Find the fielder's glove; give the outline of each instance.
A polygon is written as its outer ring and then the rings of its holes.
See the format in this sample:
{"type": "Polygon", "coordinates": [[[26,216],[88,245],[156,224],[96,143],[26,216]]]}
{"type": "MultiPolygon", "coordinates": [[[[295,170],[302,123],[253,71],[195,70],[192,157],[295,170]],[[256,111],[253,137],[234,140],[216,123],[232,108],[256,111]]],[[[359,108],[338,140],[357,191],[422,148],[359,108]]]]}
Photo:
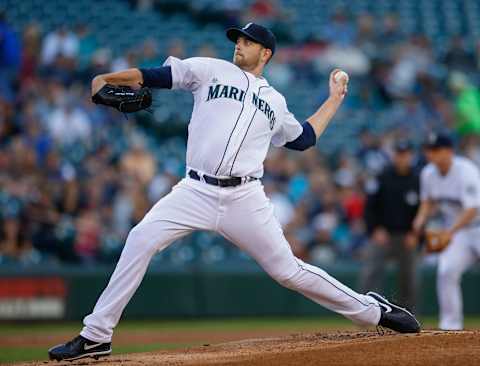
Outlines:
{"type": "Polygon", "coordinates": [[[124,113],[131,113],[145,109],[151,106],[152,102],[152,95],[150,89],[147,87],[143,87],[137,90],[133,89],[128,86],[115,86],[110,84],[106,84],[94,95],[92,97],[92,102],[96,104],[101,104],[112,107],[124,113]]]}
{"type": "Polygon", "coordinates": [[[426,249],[428,253],[437,253],[442,251],[449,245],[451,237],[447,232],[438,230],[427,230],[425,233],[426,249]]]}

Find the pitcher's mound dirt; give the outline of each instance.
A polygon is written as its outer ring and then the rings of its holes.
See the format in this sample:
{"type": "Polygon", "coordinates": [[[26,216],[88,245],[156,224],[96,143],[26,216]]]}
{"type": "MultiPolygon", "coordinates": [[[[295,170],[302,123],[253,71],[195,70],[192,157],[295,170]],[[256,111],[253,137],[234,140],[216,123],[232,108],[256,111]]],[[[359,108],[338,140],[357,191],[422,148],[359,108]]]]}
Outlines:
{"type": "MultiPolygon", "coordinates": [[[[342,332],[334,333],[301,334],[278,338],[252,339],[173,351],[164,351],[113,356],[95,361],[91,359],[82,360],[72,363],[53,363],[57,365],[149,365],[244,365],[260,366],[299,365],[303,366],[310,365],[345,366],[360,365],[414,366],[445,365],[451,366],[480,365],[480,331],[445,332],[437,331],[424,331],[420,334],[408,335],[388,333],[379,336],[376,332],[342,332]]],[[[30,365],[44,365],[48,362],[27,364],[30,365]]]]}

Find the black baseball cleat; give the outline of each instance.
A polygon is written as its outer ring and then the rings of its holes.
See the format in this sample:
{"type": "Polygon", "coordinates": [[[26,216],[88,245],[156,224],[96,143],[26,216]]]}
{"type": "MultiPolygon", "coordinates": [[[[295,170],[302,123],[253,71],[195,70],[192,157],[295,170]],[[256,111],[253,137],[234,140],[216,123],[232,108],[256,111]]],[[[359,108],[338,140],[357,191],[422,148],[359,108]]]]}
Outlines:
{"type": "Polygon", "coordinates": [[[366,295],[370,296],[377,300],[381,309],[381,317],[378,325],[402,333],[419,333],[421,329],[420,324],[412,313],[406,309],[394,304],[375,292],[368,292],[366,295]]]}
{"type": "Polygon", "coordinates": [[[66,343],[52,347],[48,352],[50,360],[62,361],[61,360],[71,361],[87,357],[91,357],[97,359],[103,356],[107,356],[111,354],[111,343],[100,343],[88,340],[80,335],[66,343]]]}

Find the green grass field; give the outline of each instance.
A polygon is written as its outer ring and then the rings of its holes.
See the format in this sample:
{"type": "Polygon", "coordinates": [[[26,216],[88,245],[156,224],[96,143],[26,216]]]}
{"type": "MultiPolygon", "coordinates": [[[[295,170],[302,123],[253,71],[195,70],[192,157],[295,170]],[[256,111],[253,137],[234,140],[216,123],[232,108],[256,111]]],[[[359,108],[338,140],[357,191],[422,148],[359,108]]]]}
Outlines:
{"type": "MultiPolygon", "coordinates": [[[[290,333],[307,332],[320,332],[326,330],[342,330],[355,329],[350,321],[337,317],[303,317],[299,318],[246,318],[224,319],[188,320],[122,321],[116,330],[116,334],[132,332],[161,333],[175,332],[177,334],[188,333],[194,331],[207,333],[212,332],[240,332],[262,330],[290,333]]],[[[11,323],[0,323],[0,363],[4,364],[19,361],[46,360],[48,346],[33,345],[28,343],[11,345],[6,344],[10,337],[36,337],[41,339],[42,335],[56,336],[73,335],[77,334],[81,326],[81,322],[64,322],[62,323],[21,323],[17,324],[11,323]]],[[[155,342],[143,344],[114,345],[114,354],[152,351],[166,349],[175,349],[201,345],[204,341],[200,340],[187,343],[176,342],[162,343],[155,342]]],[[[480,329],[480,317],[470,317],[465,320],[466,328],[471,329],[480,329]]],[[[436,318],[423,318],[422,323],[425,328],[436,328],[436,318]]]]}

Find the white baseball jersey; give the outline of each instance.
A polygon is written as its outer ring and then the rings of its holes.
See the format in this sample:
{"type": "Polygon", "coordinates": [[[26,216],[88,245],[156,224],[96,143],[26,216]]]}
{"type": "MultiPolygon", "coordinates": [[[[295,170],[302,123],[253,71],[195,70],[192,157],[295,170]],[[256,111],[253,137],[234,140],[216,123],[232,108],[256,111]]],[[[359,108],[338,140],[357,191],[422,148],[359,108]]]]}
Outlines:
{"type": "MultiPolygon", "coordinates": [[[[478,240],[480,233],[480,217],[478,216],[466,227],[456,232],[447,248],[439,254],[437,272],[437,293],[440,313],[439,318],[439,328],[445,330],[463,330],[463,309],[460,282],[462,275],[480,256],[480,244],[478,240]]],[[[463,210],[473,207],[480,207],[480,171],[472,161],[463,157],[455,156],[451,167],[446,175],[442,176],[434,164],[428,164],[421,173],[421,200],[431,200],[439,206],[441,224],[445,228],[450,228],[463,210]]]]}
{"type": "Polygon", "coordinates": [[[172,67],[172,89],[182,89],[192,91],[194,98],[194,104],[188,131],[188,137],[186,163],[188,167],[213,176],[249,176],[259,178],[263,175],[263,165],[270,143],[276,146],[282,146],[287,142],[294,140],[302,133],[302,126],[288,110],[285,99],[280,93],[270,86],[265,78],[256,76],[241,69],[232,63],[219,59],[200,57],[195,57],[183,60],[170,56],[163,65],[172,67]]]}
{"type": "MultiPolygon", "coordinates": [[[[451,227],[462,211],[468,208],[475,207],[480,208],[480,172],[476,165],[471,161],[464,157],[454,156],[451,168],[445,176],[441,174],[435,165],[429,164],[422,169],[420,182],[421,200],[432,200],[438,207],[439,213],[441,216],[442,226],[451,227]]],[[[480,215],[476,215],[478,216],[470,223],[469,227],[476,227],[480,226],[480,215]]]]}

